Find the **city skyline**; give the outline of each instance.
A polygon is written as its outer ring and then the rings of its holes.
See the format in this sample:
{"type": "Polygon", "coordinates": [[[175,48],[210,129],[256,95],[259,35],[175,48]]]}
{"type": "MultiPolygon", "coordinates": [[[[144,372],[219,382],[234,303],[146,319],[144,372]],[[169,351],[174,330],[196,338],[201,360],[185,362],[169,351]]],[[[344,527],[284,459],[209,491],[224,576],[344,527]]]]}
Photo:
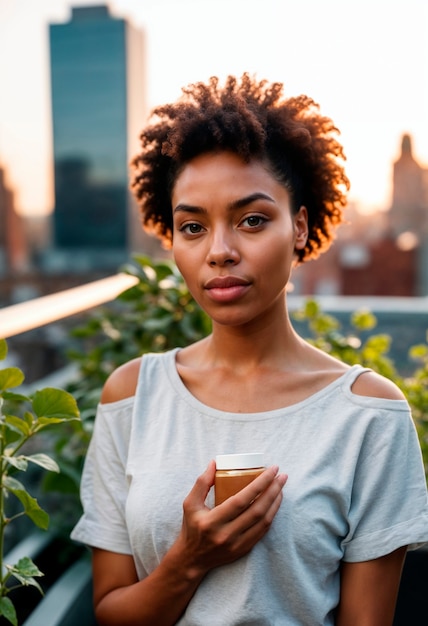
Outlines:
{"type": "MultiPolygon", "coordinates": [[[[199,2],[195,0],[158,0],[145,3],[134,0],[107,2],[113,17],[129,19],[134,26],[144,30],[147,40],[147,108],[178,98],[182,86],[215,74],[223,78],[229,73],[248,71],[264,79],[284,81],[286,97],[306,93],[320,104],[322,113],[332,118],[340,130],[348,160],[347,169],[352,184],[350,199],[367,209],[389,208],[392,164],[399,154],[402,134],[411,133],[415,158],[424,165],[428,162],[428,48],[424,42],[428,33],[428,6],[424,0],[348,0],[344,14],[341,0],[303,0],[298,3],[286,0],[266,0],[262,3],[249,0],[223,0],[199,2]]],[[[48,24],[70,19],[72,6],[87,6],[101,3],[87,1],[41,0],[35,3],[28,0],[0,0],[0,61],[2,92],[0,99],[0,166],[5,169],[9,186],[14,190],[17,209],[24,214],[46,214],[53,209],[52,142],[48,56],[48,24]]]]}

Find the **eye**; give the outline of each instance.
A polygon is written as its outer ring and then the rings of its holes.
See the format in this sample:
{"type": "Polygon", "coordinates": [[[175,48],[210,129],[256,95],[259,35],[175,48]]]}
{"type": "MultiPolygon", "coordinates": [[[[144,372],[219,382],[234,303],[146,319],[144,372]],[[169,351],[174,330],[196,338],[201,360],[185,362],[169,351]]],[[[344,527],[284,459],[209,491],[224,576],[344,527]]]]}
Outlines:
{"type": "Polygon", "coordinates": [[[242,220],[241,225],[245,227],[248,227],[253,229],[259,227],[261,227],[267,220],[267,219],[259,215],[251,215],[242,220]]]}
{"type": "Polygon", "coordinates": [[[200,224],[196,223],[189,223],[182,225],[179,229],[179,231],[185,234],[191,235],[195,234],[199,234],[203,231],[203,227],[200,224]]]}

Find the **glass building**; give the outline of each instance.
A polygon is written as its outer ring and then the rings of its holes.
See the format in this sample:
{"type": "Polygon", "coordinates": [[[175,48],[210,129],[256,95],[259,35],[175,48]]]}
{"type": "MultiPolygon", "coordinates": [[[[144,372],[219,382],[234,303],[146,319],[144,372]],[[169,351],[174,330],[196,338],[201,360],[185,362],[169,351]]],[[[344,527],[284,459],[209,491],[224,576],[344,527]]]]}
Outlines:
{"type": "Polygon", "coordinates": [[[70,22],[49,25],[55,194],[55,207],[53,217],[54,258],[57,265],[73,264],[73,268],[114,268],[126,258],[132,245],[131,234],[135,229],[131,196],[129,192],[129,159],[136,149],[138,136],[145,119],[144,100],[143,35],[126,20],[111,17],[107,6],[73,7],[70,22]]]}

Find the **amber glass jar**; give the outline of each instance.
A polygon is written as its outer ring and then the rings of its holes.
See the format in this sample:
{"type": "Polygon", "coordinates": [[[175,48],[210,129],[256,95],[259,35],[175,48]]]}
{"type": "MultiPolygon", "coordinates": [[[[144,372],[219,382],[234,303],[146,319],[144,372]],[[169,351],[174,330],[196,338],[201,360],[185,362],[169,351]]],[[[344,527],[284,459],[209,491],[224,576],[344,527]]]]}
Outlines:
{"type": "Polygon", "coordinates": [[[242,489],[265,470],[264,464],[263,453],[246,453],[244,454],[236,454],[216,455],[216,462],[215,489],[215,505],[219,504],[242,489]]]}

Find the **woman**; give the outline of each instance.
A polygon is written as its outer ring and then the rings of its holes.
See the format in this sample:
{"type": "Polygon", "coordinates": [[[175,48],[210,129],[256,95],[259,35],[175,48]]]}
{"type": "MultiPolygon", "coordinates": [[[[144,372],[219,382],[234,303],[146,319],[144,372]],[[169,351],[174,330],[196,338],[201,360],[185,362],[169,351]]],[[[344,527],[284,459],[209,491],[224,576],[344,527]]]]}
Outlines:
{"type": "Polygon", "coordinates": [[[212,334],[189,347],[131,361],[116,370],[105,384],[82,480],[83,515],[72,536],[92,547],[95,609],[100,626],[183,625],[389,626],[392,622],[401,569],[407,546],[428,540],[428,513],[426,487],[417,438],[407,403],[395,384],[360,366],[349,367],[315,348],[296,335],[287,314],[286,291],[292,268],[327,249],[342,218],[348,184],[335,126],[308,97],[283,98],[281,83],[258,82],[245,73],[240,80],[230,77],[222,87],[217,79],[185,89],[179,102],[155,109],[152,123],[141,135],[142,149],[133,162],[133,189],[140,204],[144,225],[172,247],[174,258],[194,298],[212,319],[212,334]],[[216,454],[248,452],[263,451],[269,467],[248,486],[216,507],[212,500],[216,454]]]}

